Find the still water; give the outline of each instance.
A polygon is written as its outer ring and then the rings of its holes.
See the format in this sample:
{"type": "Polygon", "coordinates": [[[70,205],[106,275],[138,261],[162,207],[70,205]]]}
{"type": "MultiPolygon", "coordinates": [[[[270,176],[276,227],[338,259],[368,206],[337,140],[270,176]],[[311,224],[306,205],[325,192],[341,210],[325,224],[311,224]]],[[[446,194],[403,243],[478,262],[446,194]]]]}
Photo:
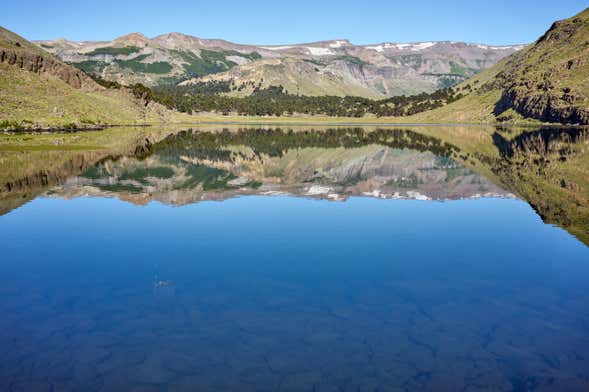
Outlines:
{"type": "Polygon", "coordinates": [[[106,158],[46,189],[40,196],[0,217],[0,348],[0,391],[407,391],[424,390],[471,391],[588,390],[589,381],[589,248],[567,231],[544,222],[529,204],[493,181],[444,155],[445,149],[430,143],[363,143],[359,145],[319,146],[315,143],[246,143],[190,134],[154,145],[149,154],[106,158]]]}

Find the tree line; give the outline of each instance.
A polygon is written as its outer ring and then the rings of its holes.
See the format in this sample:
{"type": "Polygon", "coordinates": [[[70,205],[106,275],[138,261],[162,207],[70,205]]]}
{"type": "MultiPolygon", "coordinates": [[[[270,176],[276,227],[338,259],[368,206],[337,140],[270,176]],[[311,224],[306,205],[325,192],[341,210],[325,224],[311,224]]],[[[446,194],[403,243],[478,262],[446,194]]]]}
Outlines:
{"type": "Polygon", "coordinates": [[[146,104],[153,100],[171,109],[190,114],[201,112],[211,112],[224,115],[259,116],[311,115],[321,115],[337,117],[354,117],[358,118],[370,115],[378,117],[393,116],[406,116],[438,108],[460,99],[464,95],[451,88],[440,89],[432,93],[425,93],[409,96],[397,96],[379,100],[353,96],[311,96],[292,94],[285,90],[283,86],[270,86],[264,89],[260,83],[255,86],[251,95],[243,97],[226,95],[235,89],[234,81],[219,81],[199,82],[189,85],[180,86],[176,85],[159,86],[152,89],[138,83],[131,86],[126,86],[91,75],[96,82],[107,88],[128,88],[137,98],[141,98],[146,104]]]}
{"type": "Polygon", "coordinates": [[[348,128],[310,129],[298,131],[278,128],[264,129],[252,127],[253,128],[240,128],[237,133],[226,128],[219,132],[203,132],[199,130],[188,130],[179,132],[154,145],[152,152],[162,155],[176,155],[181,153],[217,161],[223,161],[229,159],[231,155],[226,147],[231,146],[250,146],[256,154],[264,154],[280,158],[288,150],[306,148],[356,148],[368,145],[381,145],[399,149],[405,148],[420,151],[429,151],[441,157],[449,157],[460,152],[457,147],[439,139],[404,129],[379,128],[375,130],[368,130],[362,127],[348,128]]]}
{"type": "Polygon", "coordinates": [[[225,115],[261,116],[308,115],[321,115],[341,117],[362,117],[368,115],[373,115],[378,117],[389,116],[403,116],[410,115],[440,107],[459,99],[463,96],[450,88],[439,90],[429,94],[425,93],[411,96],[397,96],[380,100],[351,96],[310,96],[290,94],[281,86],[271,86],[264,89],[258,84],[251,95],[244,97],[237,97],[224,94],[231,91],[231,81],[226,82],[203,82],[188,86],[171,86],[155,88],[153,92],[154,99],[169,108],[190,114],[200,112],[213,112],[225,115]]]}

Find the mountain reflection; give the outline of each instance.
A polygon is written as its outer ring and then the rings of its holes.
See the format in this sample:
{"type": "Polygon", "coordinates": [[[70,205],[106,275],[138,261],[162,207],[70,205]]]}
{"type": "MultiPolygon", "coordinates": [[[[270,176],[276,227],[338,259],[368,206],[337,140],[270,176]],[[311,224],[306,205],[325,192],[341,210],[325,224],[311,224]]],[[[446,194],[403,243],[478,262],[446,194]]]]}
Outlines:
{"type": "Polygon", "coordinates": [[[112,196],[138,204],[144,204],[154,200],[173,205],[183,205],[204,200],[221,200],[241,195],[277,195],[284,194],[334,200],[344,200],[352,196],[361,196],[402,199],[441,200],[483,197],[513,197],[510,193],[503,190],[484,177],[461,165],[448,156],[454,151],[454,147],[409,131],[364,132],[361,128],[321,132],[300,132],[249,130],[237,133],[228,132],[206,133],[189,131],[174,135],[149,148],[149,153],[138,156],[105,159],[77,176],[67,179],[63,185],[52,190],[50,194],[62,197],[93,196],[112,196]]]}
{"type": "Polygon", "coordinates": [[[229,129],[199,128],[194,130],[164,129],[113,129],[89,138],[93,140],[104,134],[117,140],[116,147],[100,149],[61,150],[57,147],[44,150],[29,149],[0,151],[0,164],[6,169],[0,173],[0,216],[40,196],[72,198],[80,196],[114,197],[136,204],[146,204],[153,201],[179,206],[206,200],[222,200],[245,195],[288,195],[338,201],[353,197],[365,197],[430,200],[447,200],[483,197],[517,197],[528,202],[545,222],[562,227],[589,245],[589,168],[588,154],[589,132],[587,128],[515,128],[467,126],[395,128],[270,128],[229,126],[229,129]]]}

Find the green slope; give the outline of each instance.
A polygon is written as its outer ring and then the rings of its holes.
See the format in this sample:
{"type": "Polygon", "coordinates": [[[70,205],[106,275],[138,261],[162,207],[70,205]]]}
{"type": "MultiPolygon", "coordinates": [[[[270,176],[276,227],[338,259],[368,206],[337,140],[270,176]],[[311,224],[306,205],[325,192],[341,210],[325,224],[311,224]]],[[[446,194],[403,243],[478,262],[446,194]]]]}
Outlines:
{"type": "Polygon", "coordinates": [[[554,23],[550,29],[532,45],[504,59],[493,67],[461,84],[457,89],[466,94],[464,98],[443,108],[415,116],[416,121],[484,122],[497,121],[520,121],[525,118],[548,122],[555,122],[577,124],[589,124],[589,8],[574,17],[554,23]]]}
{"type": "Polygon", "coordinates": [[[151,103],[147,105],[141,100],[136,98],[126,89],[108,90],[100,86],[79,70],[65,63],[19,36],[0,27],[0,128],[75,126],[97,124],[129,124],[160,121],[171,114],[159,105],[151,103]]]}

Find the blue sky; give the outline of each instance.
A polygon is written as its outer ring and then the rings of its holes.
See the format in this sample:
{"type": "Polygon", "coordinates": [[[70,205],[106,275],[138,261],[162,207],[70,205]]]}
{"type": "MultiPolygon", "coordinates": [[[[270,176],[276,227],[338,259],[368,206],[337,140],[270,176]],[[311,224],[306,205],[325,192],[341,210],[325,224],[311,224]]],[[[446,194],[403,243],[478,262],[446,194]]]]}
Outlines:
{"type": "Polygon", "coordinates": [[[99,2],[62,1],[30,0],[25,1],[7,1],[0,16],[1,25],[29,39],[53,39],[63,37],[74,40],[109,40],[131,32],[140,31],[149,37],[168,32],[177,31],[205,38],[221,38],[240,43],[274,44],[308,42],[327,39],[346,38],[357,44],[442,40],[464,41],[494,44],[528,43],[540,36],[554,20],[570,17],[588,6],[587,1],[571,0],[532,0],[458,1],[411,0],[401,1],[384,0],[326,1],[315,0],[281,1],[227,1],[120,1],[106,0],[99,2]]]}

